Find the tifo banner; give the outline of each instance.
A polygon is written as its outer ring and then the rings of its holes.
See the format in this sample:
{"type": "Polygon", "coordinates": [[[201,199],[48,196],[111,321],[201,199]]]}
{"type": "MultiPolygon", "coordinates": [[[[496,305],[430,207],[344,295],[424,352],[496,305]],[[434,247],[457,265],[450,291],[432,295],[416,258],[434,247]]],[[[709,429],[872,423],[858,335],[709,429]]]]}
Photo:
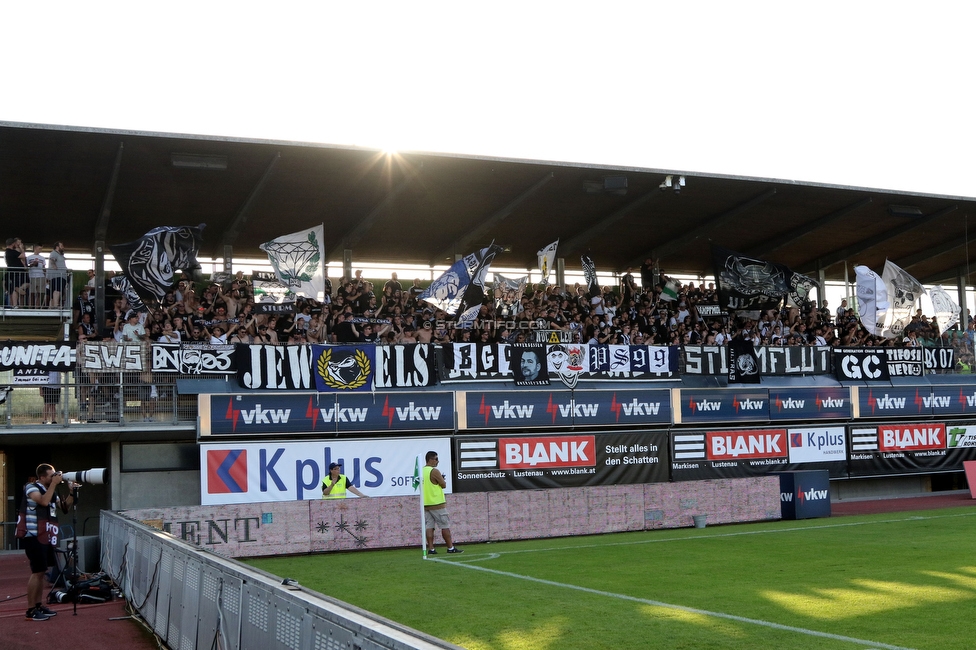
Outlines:
{"type": "Polygon", "coordinates": [[[88,372],[137,372],[148,371],[151,367],[149,356],[150,344],[144,343],[87,342],[77,344],[77,369],[88,372]]]}
{"type": "Polygon", "coordinates": [[[909,348],[896,348],[866,347],[864,348],[833,348],[833,365],[837,379],[841,381],[888,381],[892,377],[908,376],[913,377],[921,377],[923,373],[923,349],[919,347],[909,348]]]}
{"type": "Polygon", "coordinates": [[[320,301],[324,300],[325,275],[323,262],[325,258],[324,241],[324,226],[320,225],[310,229],[281,236],[263,244],[258,247],[267,253],[278,280],[293,292],[320,301]]]}
{"type": "Polygon", "coordinates": [[[306,390],[315,390],[315,385],[312,373],[312,348],[308,345],[261,345],[237,344],[235,351],[235,359],[238,383],[241,387],[249,389],[306,390]]]}
{"type": "MultiPolygon", "coordinates": [[[[678,347],[631,345],[546,344],[546,362],[550,383],[561,381],[566,387],[573,388],[578,379],[599,380],[640,380],[647,381],[672,379],[677,377],[678,347]]],[[[512,364],[513,346],[505,344],[455,343],[442,346],[443,355],[442,381],[497,380],[513,381],[516,377],[512,364]]]]}
{"type": "Polygon", "coordinates": [[[151,347],[152,357],[152,368],[154,372],[194,375],[209,373],[232,374],[236,372],[236,368],[234,364],[234,345],[211,345],[199,343],[153,343],[151,347]]]}
{"type": "Polygon", "coordinates": [[[457,407],[459,416],[458,429],[489,429],[533,427],[669,425],[671,421],[671,406],[670,391],[666,389],[652,390],[598,390],[576,391],[556,390],[470,391],[458,392],[457,407]]]}
{"type": "Polygon", "coordinates": [[[675,481],[720,478],[741,478],[797,469],[827,469],[831,476],[845,476],[846,444],[844,427],[811,427],[734,430],[672,431],[672,477],[675,481]]]}
{"type": "Polygon", "coordinates": [[[396,393],[288,394],[200,395],[200,436],[239,436],[281,434],[337,434],[363,432],[393,432],[439,430],[454,430],[454,394],[449,392],[396,393]]]}
{"type": "Polygon", "coordinates": [[[427,451],[436,451],[441,462],[438,467],[448,480],[446,492],[453,492],[450,438],[406,438],[378,440],[283,442],[200,444],[201,478],[201,505],[212,505],[317,499],[321,499],[321,484],[332,461],[342,464],[342,472],[354,486],[369,497],[419,495],[419,486],[415,487],[418,455],[422,466],[427,451]]]}
{"type": "Polygon", "coordinates": [[[158,227],[151,230],[139,239],[132,242],[110,246],[111,251],[134,289],[145,302],[155,304],[163,299],[174,283],[176,270],[194,272],[200,269],[196,257],[202,242],[202,231],[205,224],[194,227],[158,227]]]}
{"type": "Polygon", "coordinates": [[[430,387],[436,383],[434,346],[429,344],[324,346],[320,345],[257,345],[237,344],[234,356],[238,380],[241,388],[265,390],[319,390],[325,392],[368,391],[374,389],[430,387]]]}
{"type": "Polygon", "coordinates": [[[457,465],[455,473],[455,492],[485,492],[489,491],[664,482],[668,481],[668,438],[666,432],[628,432],[622,433],[557,435],[522,437],[455,437],[457,465]]]}
{"type": "Polygon", "coordinates": [[[76,355],[75,345],[70,343],[30,342],[8,342],[0,344],[0,371],[24,369],[30,369],[46,371],[67,371],[75,369],[76,355]]]}
{"type": "Polygon", "coordinates": [[[924,472],[961,470],[963,461],[976,459],[976,448],[967,443],[971,424],[947,424],[940,422],[897,422],[868,427],[852,426],[850,436],[849,471],[851,476],[865,476],[924,472]]]}
{"type": "MultiPolygon", "coordinates": [[[[828,346],[756,346],[755,351],[758,361],[759,373],[763,376],[783,376],[828,374],[830,370],[830,353],[832,348],[828,346]]],[[[682,375],[728,376],[728,348],[724,346],[703,346],[687,345],[682,347],[682,375]]]]}
{"type": "Polygon", "coordinates": [[[924,365],[926,372],[949,371],[954,370],[956,361],[954,349],[950,347],[928,348],[923,347],[924,359],[924,365]]]}

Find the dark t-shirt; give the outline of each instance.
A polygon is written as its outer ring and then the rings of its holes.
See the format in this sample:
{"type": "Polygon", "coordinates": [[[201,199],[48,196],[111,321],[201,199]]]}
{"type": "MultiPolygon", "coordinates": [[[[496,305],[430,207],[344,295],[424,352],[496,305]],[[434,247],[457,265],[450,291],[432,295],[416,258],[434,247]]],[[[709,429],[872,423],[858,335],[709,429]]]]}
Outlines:
{"type": "Polygon", "coordinates": [[[21,258],[22,253],[20,251],[9,248],[5,248],[5,259],[7,268],[26,268],[26,265],[21,258]]]}

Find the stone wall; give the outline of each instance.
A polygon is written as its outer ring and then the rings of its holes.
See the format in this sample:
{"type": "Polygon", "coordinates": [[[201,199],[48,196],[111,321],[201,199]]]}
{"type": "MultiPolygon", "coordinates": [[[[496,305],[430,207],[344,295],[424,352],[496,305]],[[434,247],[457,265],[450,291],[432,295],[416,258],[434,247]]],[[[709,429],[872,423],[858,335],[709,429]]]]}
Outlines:
{"type": "MultiPolygon", "coordinates": [[[[447,498],[454,536],[458,544],[683,527],[693,526],[693,516],[705,514],[709,525],[780,519],[779,477],[768,476],[755,478],[480,493],[451,494],[447,498]]],[[[191,506],[126,510],[122,514],[165,530],[181,538],[231,558],[418,546],[422,543],[419,497],[348,498],[343,500],[314,500],[215,506],[191,506]]]]}

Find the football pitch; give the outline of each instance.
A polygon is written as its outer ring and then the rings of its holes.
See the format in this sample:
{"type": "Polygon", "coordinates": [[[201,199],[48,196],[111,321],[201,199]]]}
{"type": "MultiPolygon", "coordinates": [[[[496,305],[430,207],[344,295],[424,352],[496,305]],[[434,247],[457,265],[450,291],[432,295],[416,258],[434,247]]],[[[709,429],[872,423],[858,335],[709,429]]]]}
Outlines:
{"type": "Polygon", "coordinates": [[[976,507],[796,521],[781,521],[692,529],[660,530],[596,536],[463,545],[465,554],[450,557],[442,552],[424,561],[420,549],[357,552],[249,560],[250,564],[277,575],[297,579],[304,587],[329,595],[467,648],[514,650],[620,648],[663,649],[748,649],[763,648],[824,649],[879,648],[951,649],[976,647],[976,507]]]}

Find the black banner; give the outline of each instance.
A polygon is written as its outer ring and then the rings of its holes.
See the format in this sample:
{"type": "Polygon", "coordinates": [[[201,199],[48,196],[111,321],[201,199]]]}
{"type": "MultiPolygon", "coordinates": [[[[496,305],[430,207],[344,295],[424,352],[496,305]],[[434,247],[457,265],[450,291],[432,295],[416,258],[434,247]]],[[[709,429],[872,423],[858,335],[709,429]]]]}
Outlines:
{"type": "Polygon", "coordinates": [[[869,347],[865,348],[833,348],[833,364],[837,379],[841,381],[888,381],[892,377],[906,376],[911,377],[920,377],[923,373],[923,348],[880,348],[869,347]]]}
{"type": "Polygon", "coordinates": [[[955,350],[950,347],[945,347],[931,348],[923,347],[924,363],[926,371],[936,372],[937,371],[950,371],[955,369],[955,350]]]}
{"type": "MultiPolygon", "coordinates": [[[[678,376],[677,364],[678,346],[549,344],[545,346],[548,378],[551,382],[561,381],[566,387],[574,388],[578,379],[601,380],[642,380],[647,381],[672,379],[678,376]]],[[[519,364],[513,357],[514,346],[506,344],[456,343],[442,346],[443,352],[440,376],[442,382],[463,381],[514,381],[516,377],[514,366],[519,364]]]]}
{"type": "Polygon", "coordinates": [[[312,369],[312,349],[310,345],[259,345],[237,344],[234,355],[237,371],[237,379],[240,386],[247,389],[316,390],[312,369]]]}
{"type": "MultiPolygon", "coordinates": [[[[755,351],[761,376],[784,376],[830,374],[831,347],[826,346],[756,346],[755,351]]],[[[705,375],[709,376],[728,375],[728,350],[726,346],[701,346],[687,345],[682,347],[682,375],[705,375]]]]}
{"type": "Polygon", "coordinates": [[[759,365],[753,341],[742,337],[736,337],[729,343],[729,364],[728,383],[733,384],[739,383],[760,384],[760,379],[759,365]]]}
{"type": "Polygon", "coordinates": [[[376,345],[376,371],[374,377],[374,389],[392,388],[405,388],[435,385],[435,353],[433,344],[398,344],[396,345],[376,345]]]}
{"type": "Polygon", "coordinates": [[[75,369],[76,357],[75,345],[68,343],[32,342],[8,342],[0,345],[0,370],[34,369],[44,371],[67,371],[75,369]]]}
{"type": "Polygon", "coordinates": [[[232,374],[236,372],[236,367],[234,361],[234,345],[212,345],[200,343],[153,343],[151,347],[152,363],[152,368],[154,372],[194,375],[210,373],[232,374]]]}
{"type": "Polygon", "coordinates": [[[471,492],[664,482],[668,481],[668,435],[663,432],[602,433],[583,435],[554,435],[523,437],[455,437],[455,453],[457,460],[453,488],[455,492],[471,492]]]}

